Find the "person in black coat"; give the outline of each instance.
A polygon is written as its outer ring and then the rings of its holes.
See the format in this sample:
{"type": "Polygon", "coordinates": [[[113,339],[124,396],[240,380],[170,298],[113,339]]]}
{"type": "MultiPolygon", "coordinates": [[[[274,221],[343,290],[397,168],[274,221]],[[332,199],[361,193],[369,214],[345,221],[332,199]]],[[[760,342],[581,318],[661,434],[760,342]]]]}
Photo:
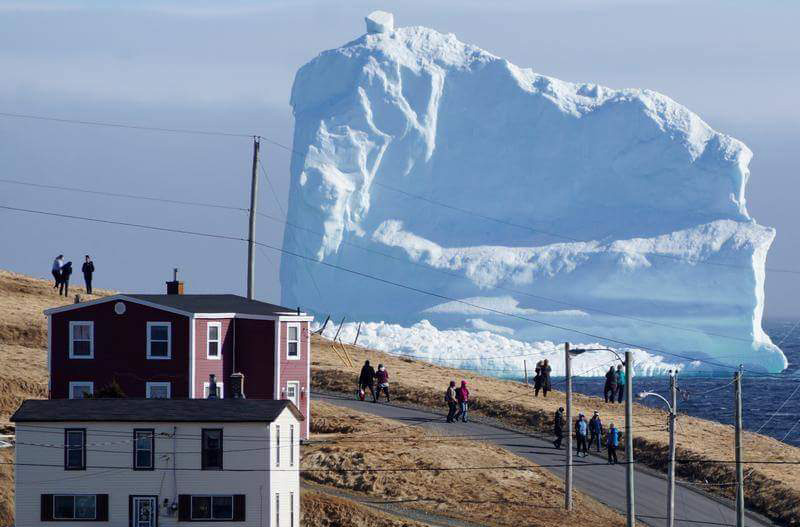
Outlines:
{"type": "Polygon", "coordinates": [[[69,294],[69,280],[72,273],[72,262],[68,261],[61,269],[61,280],[59,286],[59,295],[68,296],[69,294]]]}
{"type": "Polygon", "coordinates": [[[82,266],[82,270],[84,277],[86,288],[87,294],[92,294],[92,276],[95,270],[93,262],[88,254],[85,257],[85,261],[82,266]]]}
{"type": "Polygon", "coordinates": [[[372,396],[373,402],[376,402],[376,395],[374,389],[375,370],[370,364],[369,360],[366,360],[360,373],[359,380],[359,389],[365,392],[368,388],[372,396]]]}
{"type": "Polygon", "coordinates": [[[606,403],[611,402],[613,403],[614,401],[617,388],[617,383],[615,369],[613,364],[605,375],[604,398],[606,403]]]}
{"type": "Polygon", "coordinates": [[[534,396],[537,397],[542,387],[542,377],[541,375],[542,361],[537,362],[535,367],[534,386],[534,396]]]}
{"type": "Polygon", "coordinates": [[[553,442],[555,448],[560,449],[563,437],[564,415],[564,411],[563,407],[557,410],[555,414],[554,421],[554,434],[556,438],[553,442]]]}
{"type": "Polygon", "coordinates": [[[541,382],[541,386],[543,397],[546,397],[549,390],[551,390],[551,368],[547,359],[543,359],[540,372],[541,382]]]}

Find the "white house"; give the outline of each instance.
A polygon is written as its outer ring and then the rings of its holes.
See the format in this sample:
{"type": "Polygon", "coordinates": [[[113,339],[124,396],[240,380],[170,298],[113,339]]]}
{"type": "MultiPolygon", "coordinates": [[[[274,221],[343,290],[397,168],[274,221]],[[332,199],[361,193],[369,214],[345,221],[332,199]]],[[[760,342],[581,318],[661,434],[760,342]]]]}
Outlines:
{"type": "Polygon", "coordinates": [[[302,415],[289,400],[235,399],[88,399],[26,400],[11,418],[16,424],[16,525],[30,527],[60,523],[71,527],[96,526],[98,522],[116,526],[146,527],[226,525],[262,527],[299,527],[299,443],[302,415]]]}

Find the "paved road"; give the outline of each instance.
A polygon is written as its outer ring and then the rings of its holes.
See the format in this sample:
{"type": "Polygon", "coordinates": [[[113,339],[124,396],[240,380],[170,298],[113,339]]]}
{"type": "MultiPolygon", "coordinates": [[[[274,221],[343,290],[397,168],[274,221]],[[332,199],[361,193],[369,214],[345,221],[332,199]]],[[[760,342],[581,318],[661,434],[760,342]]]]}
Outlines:
{"type": "MultiPolygon", "coordinates": [[[[564,463],[564,450],[554,450],[552,443],[524,434],[477,422],[447,424],[441,415],[430,412],[391,405],[362,402],[343,395],[316,393],[315,397],[330,403],[436,430],[449,435],[461,434],[478,435],[520,456],[542,465],[564,463]]],[[[590,456],[574,460],[573,480],[576,488],[625,514],[626,507],[625,470],[623,465],[586,465],[603,461],[598,457],[590,456]]],[[[735,511],[727,505],[678,484],[676,488],[676,527],[695,527],[729,525],[735,526],[735,511]]],[[[637,471],[635,478],[636,512],[639,522],[656,527],[666,527],[666,480],[647,472],[637,471]]],[[[745,522],[747,526],[763,527],[773,525],[767,521],[748,517],[745,522]]],[[[557,476],[563,479],[564,467],[549,469],[557,476]]]]}

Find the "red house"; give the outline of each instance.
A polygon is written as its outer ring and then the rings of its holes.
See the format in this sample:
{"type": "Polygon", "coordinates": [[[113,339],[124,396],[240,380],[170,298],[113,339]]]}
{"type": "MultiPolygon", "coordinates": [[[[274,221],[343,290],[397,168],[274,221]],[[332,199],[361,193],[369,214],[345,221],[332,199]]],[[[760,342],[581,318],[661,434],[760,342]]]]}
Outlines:
{"type": "Polygon", "coordinates": [[[122,294],[48,310],[48,345],[49,391],[51,399],[82,397],[116,381],[128,397],[149,398],[204,398],[208,396],[210,374],[215,374],[218,397],[225,398],[241,394],[251,399],[287,399],[293,402],[305,417],[302,437],[307,438],[310,408],[310,346],[309,325],[313,318],[299,311],[234,295],[178,294],[183,289],[173,282],[168,284],[171,294],[159,295],[122,294]]]}

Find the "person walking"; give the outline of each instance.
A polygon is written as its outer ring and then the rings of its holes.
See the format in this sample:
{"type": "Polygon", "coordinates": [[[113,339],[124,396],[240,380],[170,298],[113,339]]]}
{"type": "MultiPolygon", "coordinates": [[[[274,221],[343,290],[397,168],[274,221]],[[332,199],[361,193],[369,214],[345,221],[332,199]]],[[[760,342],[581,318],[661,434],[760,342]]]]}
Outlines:
{"type": "Polygon", "coordinates": [[[453,380],[451,380],[447,389],[445,395],[444,399],[448,406],[447,423],[454,423],[458,407],[456,393],[456,382],[453,380]]]}
{"type": "Polygon", "coordinates": [[[547,394],[551,389],[551,368],[547,359],[543,359],[540,374],[541,378],[541,385],[543,397],[547,398],[547,394]]]}
{"type": "Polygon", "coordinates": [[[58,289],[61,281],[61,270],[64,264],[63,257],[62,253],[55,258],[52,267],[52,274],[54,278],[54,289],[58,289]]]}
{"type": "Polygon", "coordinates": [[[601,450],[602,422],[599,415],[599,411],[594,411],[593,417],[589,420],[589,447],[595,444],[598,454],[601,450]]]}
{"type": "Polygon", "coordinates": [[[389,385],[388,381],[389,377],[388,372],[385,367],[381,364],[379,364],[378,370],[375,376],[377,380],[378,384],[377,389],[376,401],[380,400],[381,391],[385,394],[387,403],[390,402],[389,389],[389,385]]]}
{"type": "Polygon", "coordinates": [[[627,380],[625,375],[625,371],[623,370],[622,365],[618,365],[616,373],[616,381],[617,385],[616,389],[617,393],[617,402],[622,403],[624,396],[625,389],[625,385],[627,380]]]}
{"type": "Polygon", "coordinates": [[[614,464],[618,463],[617,455],[616,451],[619,445],[619,433],[613,422],[611,422],[609,427],[606,439],[606,441],[608,452],[608,464],[614,464]]]}
{"type": "Polygon", "coordinates": [[[61,280],[59,286],[59,295],[68,296],[69,294],[69,280],[72,273],[72,262],[68,261],[61,269],[61,280]]]}
{"type": "Polygon", "coordinates": [[[534,397],[538,397],[540,391],[542,386],[542,378],[541,373],[542,365],[542,361],[538,361],[536,364],[534,372],[535,372],[534,379],[534,397]]]}
{"type": "Polygon", "coordinates": [[[459,409],[457,413],[453,418],[457,421],[460,417],[463,422],[467,422],[469,399],[469,392],[466,381],[462,380],[461,385],[456,391],[456,399],[459,404],[459,409]]]}
{"type": "Polygon", "coordinates": [[[578,457],[583,451],[583,457],[588,457],[588,445],[587,440],[588,428],[588,424],[583,413],[579,413],[578,419],[576,423],[577,453],[578,457]]]}
{"type": "Polygon", "coordinates": [[[366,394],[366,389],[369,389],[373,402],[376,402],[376,394],[374,390],[374,381],[376,374],[374,368],[370,365],[370,361],[366,360],[361,370],[359,377],[359,396],[363,401],[366,394]]]}
{"type": "Polygon", "coordinates": [[[82,266],[82,271],[84,278],[86,289],[86,294],[92,294],[92,276],[94,272],[95,268],[92,260],[89,255],[85,255],[85,261],[82,266]]]}
{"type": "Polygon", "coordinates": [[[606,403],[612,402],[611,403],[615,402],[616,392],[617,386],[616,373],[613,364],[605,375],[604,395],[604,399],[606,403]]]}
{"type": "Polygon", "coordinates": [[[563,406],[561,407],[555,412],[554,423],[554,434],[556,438],[553,442],[555,448],[560,449],[563,438],[564,412],[563,406]]]}

